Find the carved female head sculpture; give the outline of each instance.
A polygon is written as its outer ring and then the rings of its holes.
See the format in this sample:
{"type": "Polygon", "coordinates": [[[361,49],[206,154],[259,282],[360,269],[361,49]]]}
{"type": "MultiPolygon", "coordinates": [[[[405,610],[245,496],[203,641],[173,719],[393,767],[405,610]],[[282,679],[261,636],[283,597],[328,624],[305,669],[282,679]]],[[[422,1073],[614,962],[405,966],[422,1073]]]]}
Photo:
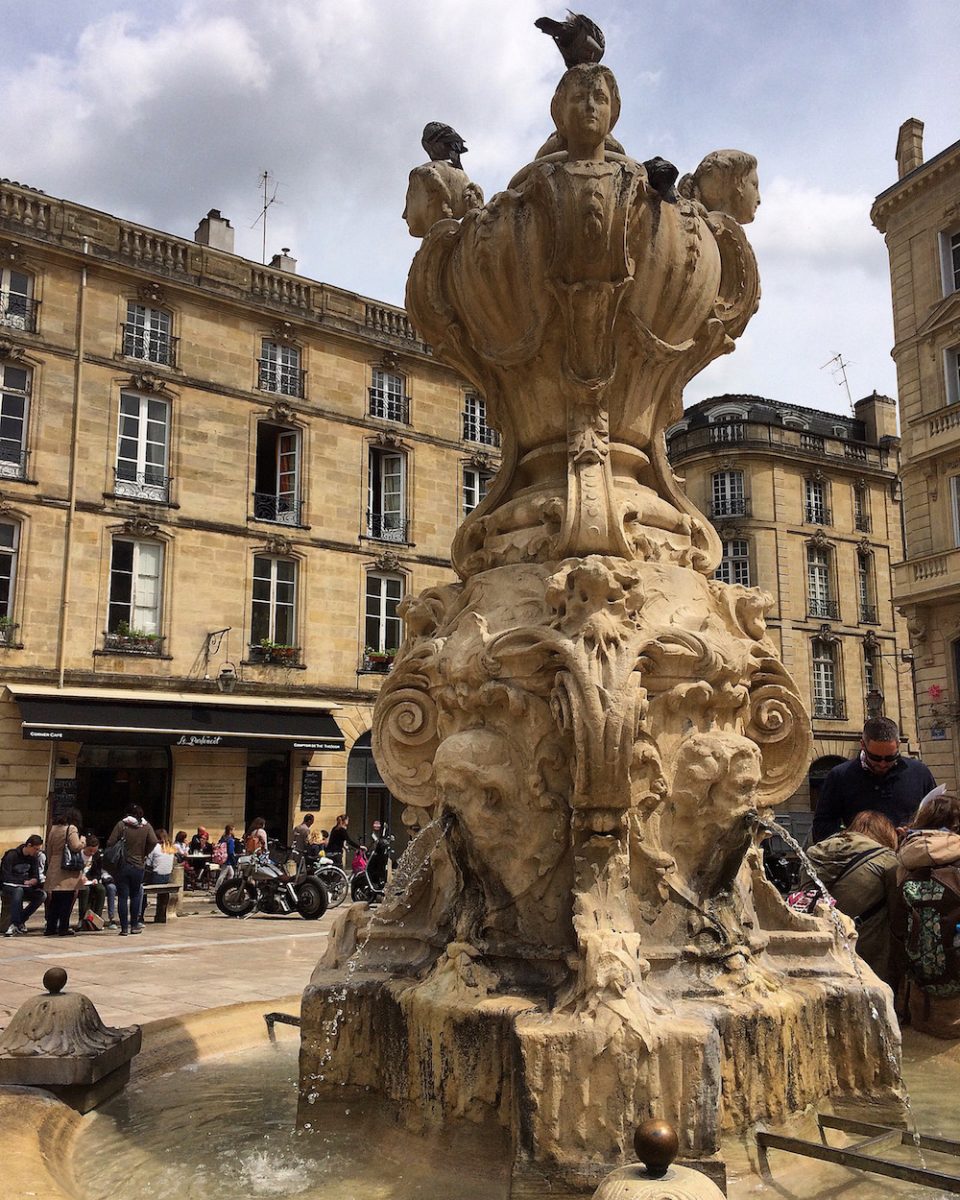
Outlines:
{"type": "Polygon", "coordinates": [[[605,139],[618,120],[620,112],[620,96],[615,77],[609,69],[598,64],[582,64],[568,70],[560,80],[551,104],[551,114],[561,139],[565,142],[571,160],[602,159],[605,139]]]}
{"type": "Polygon", "coordinates": [[[684,177],[678,189],[686,198],[700,201],[708,211],[725,212],[742,225],[753,221],[760,200],[756,158],[747,152],[727,149],[714,151],[707,155],[692,174],[684,177]]]}

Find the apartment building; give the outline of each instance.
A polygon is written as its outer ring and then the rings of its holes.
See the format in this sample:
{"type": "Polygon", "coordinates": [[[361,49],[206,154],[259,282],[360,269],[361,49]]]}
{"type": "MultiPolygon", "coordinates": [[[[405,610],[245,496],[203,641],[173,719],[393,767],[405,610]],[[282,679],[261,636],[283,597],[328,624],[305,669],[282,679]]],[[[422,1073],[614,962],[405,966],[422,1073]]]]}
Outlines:
{"type": "Polygon", "coordinates": [[[315,811],[324,828],[343,810],[361,833],[377,818],[403,824],[372,760],[369,734],[373,701],[401,638],[403,596],[452,579],[447,552],[457,524],[480,499],[498,466],[499,437],[486,423],[484,400],[433,357],[401,310],[301,276],[286,249],[266,267],[233,254],[233,228],[215,209],[201,220],[193,240],[170,235],[4,180],[0,194],[0,846],[44,827],[54,806],[76,803],[90,829],[106,831],[128,800],[140,801],[154,823],[172,831],[265,817],[270,833],[283,838],[304,811],[315,811]]]}
{"type": "Polygon", "coordinates": [[[668,455],[676,472],[685,478],[688,495],[718,528],[725,554],[716,575],[724,581],[763,588],[773,599],[767,629],[808,704],[813,720],[814,748],[807,782],[779,811],[800,838],[807,834],[820,783],[828,770],[855,752],[865,716],[884,714],[900,723],[904,752],[913,753],[917,746],[912,684],[912,661],[903,618],[896,613],[893,591],[894,566],[902,557],[898,472],[899,456],[895,401],[875,393],[857,402],[853,418],[748,395],[722,395],[692,406],[667,434],[668,455]]]}
{"type": "Polygon", "coordinates": [[[921,751],[936,779],[956,789],[960,781],[960,141],[924,162],[923,123],[913,117],[900,128],[897,145],[898,180],[877,197],[870,214],[874,224],[884,235],[889,254],[894,325],[893,357],[896,363],[903,447],[903,497],[906,535],[905,558],[894,574],[895,599],[907,617],[916,663],[917,705],[921,751]]]}

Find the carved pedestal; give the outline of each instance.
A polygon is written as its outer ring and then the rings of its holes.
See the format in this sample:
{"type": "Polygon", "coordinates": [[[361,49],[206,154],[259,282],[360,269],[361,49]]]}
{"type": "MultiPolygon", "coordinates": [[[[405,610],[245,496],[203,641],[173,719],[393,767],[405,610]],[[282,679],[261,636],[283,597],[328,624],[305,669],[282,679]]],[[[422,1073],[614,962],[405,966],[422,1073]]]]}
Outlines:
{"type": "MultiPolygon", "coordinates": [[[[488,420],[503,433],[504,465],[481,505],[464,521],[451,551],[461,582],[404,601],[406,638],[376,704],[373,747],[381,774],[422,831],[405,857],[401,880],[357,945],[358,915],[346,913],[304,998],[302,1084],[308,1093],[342,1083],[373,1087],[397,1099],[410,1122],[493,1116],[514,1132],[518,1156],[578,1180],[629,1155],[629,1132],[645,1116],[669,1117],[687,1154],[713,1155],[722,1131],[780,1118],[829,1093],[895,1089],[898,1040],[881,984],[861,986],[837,931],[822,919],[795,917],[762,879],[755,822],[793,792],[806,774],[811,745],[809,718],[765,628],[768,595],[714,580],[721,542],[668,467],[662,430],[680,415],[683,384],[739,336],[758,303],[757,267],[739,219],[752,217],[747,179],[725,213],[650,183],[645,166],[610,146],[620,96],[611,73],[597,65],[573,67],[561,80],[552,108],[558,136],[489,203],[430,226],[408,280],[407,305],[421,335],[485,395],[488,420]]],[[[723,151],[724,170],[747,171],[751,157],[723,151]]],[[[712,178],[697,194],[722,202],[725,189],[712,178]]]]}

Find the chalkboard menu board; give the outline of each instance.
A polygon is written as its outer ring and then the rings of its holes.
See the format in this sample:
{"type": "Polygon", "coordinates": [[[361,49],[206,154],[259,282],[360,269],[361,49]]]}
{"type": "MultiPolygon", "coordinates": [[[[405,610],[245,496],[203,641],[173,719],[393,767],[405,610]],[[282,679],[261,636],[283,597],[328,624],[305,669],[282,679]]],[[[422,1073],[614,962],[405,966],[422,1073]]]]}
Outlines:
{"type": "Polygon", "coordinates": [[[322,771],[313,769],[303,770],[301,789],[301,798],[300,807],[303,812],[318,812],[321,806],[322,782],[322,771]]]}
{"type": "Polygon", "coordinates": [[[53,784],[53,795],[52,811],[50,815],[51,824],[57,823],[64,811],[77,806],[77,779],[54,779],[53,784]]]}

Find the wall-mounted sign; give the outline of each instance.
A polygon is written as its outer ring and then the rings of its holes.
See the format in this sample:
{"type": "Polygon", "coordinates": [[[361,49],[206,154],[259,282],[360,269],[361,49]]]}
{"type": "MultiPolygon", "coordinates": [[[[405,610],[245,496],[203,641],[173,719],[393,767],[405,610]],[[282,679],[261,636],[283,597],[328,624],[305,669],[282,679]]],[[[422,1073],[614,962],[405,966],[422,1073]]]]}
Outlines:
{"type": "Polygon", "coordinates": [[[930,739],[938,741],[947,740],[947,734],[946,727],[942,725],[933,725],[930,730],[930,739]]]}
{"type": "Polygon", "coordinates": [[[303,770],[301,789],[301,798],[300,809],[305,812],[318,812],[321,806],[322,784],[322,771],[313,769],[303,770]]]}

